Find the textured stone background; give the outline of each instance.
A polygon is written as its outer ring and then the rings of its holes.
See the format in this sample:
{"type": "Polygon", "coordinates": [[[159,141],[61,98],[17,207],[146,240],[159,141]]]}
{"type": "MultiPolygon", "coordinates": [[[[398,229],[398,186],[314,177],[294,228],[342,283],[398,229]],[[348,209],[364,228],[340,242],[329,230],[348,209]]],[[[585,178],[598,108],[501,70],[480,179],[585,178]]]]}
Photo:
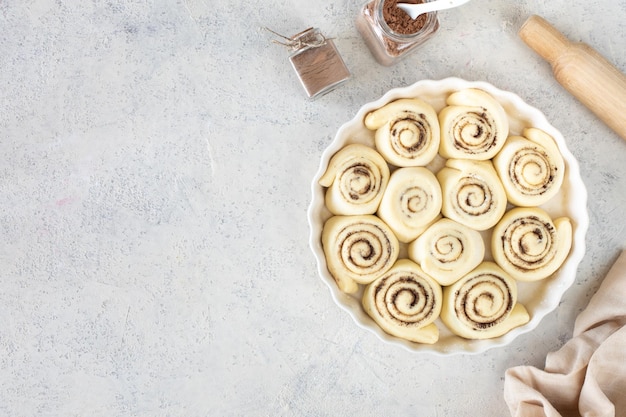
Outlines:
{"type": "Polygon", "coordinates": [[[626,72],[626,1],[477,1],[441,14],[440,33],[409,59],[389,69],[375,63],[355,29],[354,20],[362,1],[307,1],[144,0],[63,2],[50,0],[0,1],[0,319],[0,414],[7,416],[338,416],[342,415],[501,416],[508,414],[502,396],[504,370],[518,364],[542,365],[547,353],[560,347],[571,335],[575,319],[626,242],[626,144],[569,95],[553,80],[549,67],[517,38],[517,29],[531,12],[545,17],[572,39],[588,42],[626,72]],[[486,81],[516,93],[543,112],[564,135],[579,163],[589,194],[590,227],[587,238],[588,249],[574,285],[565,293],[561,305],[532,332],[516,339],[511,345],[474,356],[439,357],[412,354],[379,341],[374,335],[357,327],[349,316],[334,304],[326,287],[317,276],[315,261],[308,245],[307,208],[311,181],[322,153],[341,124],[351,118],[362,104],[379,98],[387,89],[450,76],[486,81]],[[261,25],[289,35],[314,25],[333,38],[354,76],[346,85],[314,102],[307,101],[288,62],[288,51],[270,43],[261,25]]]}

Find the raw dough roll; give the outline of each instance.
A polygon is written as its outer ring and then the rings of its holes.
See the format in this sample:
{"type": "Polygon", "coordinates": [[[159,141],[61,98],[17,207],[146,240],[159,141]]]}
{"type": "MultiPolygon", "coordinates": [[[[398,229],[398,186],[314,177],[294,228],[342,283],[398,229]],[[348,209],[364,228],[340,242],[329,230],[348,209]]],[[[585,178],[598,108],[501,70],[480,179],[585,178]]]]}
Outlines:
{"type": "Polygon", "coordinates": [[[484,262],[473,271],[468,274],[451,286],[445,288],[443,294],[444,301],[441,313],[441,319],[451,331],[459,336],[469,339],[485,339],[499,337],[512,329],[528,322],[529,316],[525,307],[517,302],[517,288],[515,280],[495,264],[491,262],[484,262]]]}
{"type": "Polygon", "coordinates": [[[364,122],[366,127],[371,130],[375,130],[375,143],[377,149],[389,163],[400,167],[417,166],[425,166],[437,155],[440,141],[440,129],[437,114],[431,105],[418,99],[399,99],[369,113],[365,118],[364,122]]]}
{"type": "Polygon", "coordinates": [[[438,327],[433,323],[439,316],[442,305],[442,290],[439,284],[420,269],[418,265],[405,259],[397,262],[389,271],[366,287],[362,300],[363,307],[369,316],[387,333],[411,341],[431,344],[437,342],[439,335],[438,327]]]}
{"type": "Polygon", "coordinates": [[[378,216],[388,224],[401,242],[408,242],[413,240],[423,232],[427,226],[440,216],[442,202],[441,187],[436,177],[429,169],[422,167],[410,167],[408,168],[401,168],[392,173],[378,210],[378,216]]]}
{"type": "Polygon", "coordinates": [[[381,200],[390,175],[389,167],[381,155],[372,148],[361,144],[352,144],[346,146],[337,152],[330,160],[326,171],[319,181],[320,185],[327,187],[325,198],[326,207],[335,215],[350,215],[371,214],[375,213],[381,200]]]}
{"type": "Polygon", "coordinates": [[[537,281],[548,277],[560,267],[569,253],[572,243],[572,226],[570,221],[567,217],[558,218],[553,221],[543,209],[536,208],[515,208],[506,213],[500,222],[494,227],[491,247],[494,260],[507,272],[520,281],[537,281]]]}
{"type": "Polygon", "coordinates": [[[506,211],[507,200],[505,191],[491,161],[478,161],[450,159],[446,161],[446,166],[436,175],[442,187],[443,204],[442,209],[443,215],[471,228],[481,231],[493,227],[500,219],[506,211]]]}
{"type": "Polygon", "coordinates": [[[399,243],[392,231],[384,222],[374,215],[363,215],[359,216],[335,216],[326,221],[322,233],[322,243],[329,271],[336,281],[341,290],[348,293],[358,292],[358,284],[368,284],[390,269],[397,260],[399,252],[399,243]]]}
{"type": "Polygon", "coordinates": [[[483,261],[485,246],[480,232],[449,219],[443,218],[432,225],[408,247],[408,256],[420,265],[422,270],[438,281],[442,285],[446,286],[452,284],[475,268],[483,261]]]}
{"type": "Polygon", "coordinates": [[[439,114],[441,133],[441,140],[439,153],[446,158],[481,160],[490,159],[499,152],[508,136],[509,128],[508,116],[502,106],[490,94],[478,89],[466,89],[452,93],[446,100],[448,106],[441,110],[439,114]]]}
{"type": "Polygon", "coordinates": [[[508,138],[503,149],[493,159],[493,164],[501,179],[509,200],[513,205],[530,207],[542,205],[553,197],[559,190],[563,182],[565,171],[565,166],[563,158],[556,144],[550,135],[536,128],[528,128],[523,131],[524,137],[518,136],[512,136],[508,138]]]}

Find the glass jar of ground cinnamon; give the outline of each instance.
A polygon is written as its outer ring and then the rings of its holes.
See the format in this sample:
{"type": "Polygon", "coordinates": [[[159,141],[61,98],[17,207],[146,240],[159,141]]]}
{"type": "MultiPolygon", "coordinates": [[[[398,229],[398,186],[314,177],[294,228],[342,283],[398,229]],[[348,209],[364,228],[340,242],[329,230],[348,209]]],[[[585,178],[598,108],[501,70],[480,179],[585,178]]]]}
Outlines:
{"type": "Polygon", "coordinates": [[[397,3],[422,3],[429,0],[372,0],[364,5],[357,17],[356,24],[357,28],[361,34],[376,60],[382,65],[389,66],[403,58],[433,36],[440,26],[436,11],[423,14],[414,19],[397,7],[397,3]]]}

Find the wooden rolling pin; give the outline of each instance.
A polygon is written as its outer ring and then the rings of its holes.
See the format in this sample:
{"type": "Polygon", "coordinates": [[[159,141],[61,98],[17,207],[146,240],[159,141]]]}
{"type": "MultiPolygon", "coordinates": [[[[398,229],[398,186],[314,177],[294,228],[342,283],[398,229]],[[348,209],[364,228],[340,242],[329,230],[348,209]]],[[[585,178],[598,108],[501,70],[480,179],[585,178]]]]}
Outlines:
{"type": "Polygon", "coordinates": [[[519,34],[523,41],[547,61],[551,65],[556,80],[619,135],[626,140],[626,76],[596,51],[586,44],[571,42],[543,18],[533,15],[521,26],[519,34]]]}

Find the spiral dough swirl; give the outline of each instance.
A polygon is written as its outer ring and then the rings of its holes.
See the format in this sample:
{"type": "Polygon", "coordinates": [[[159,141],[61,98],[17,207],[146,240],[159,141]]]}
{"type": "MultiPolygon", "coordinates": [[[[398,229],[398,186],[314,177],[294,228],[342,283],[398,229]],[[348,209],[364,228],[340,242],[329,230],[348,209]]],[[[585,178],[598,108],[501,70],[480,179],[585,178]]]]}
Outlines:
{"type": "Polygon", "coordinates": [[[481,231],[493,227],[500,219],[506,210],[507,200],[505,191],[497,174],[490,161],[476,161],[451,159],[446,162],[446,166],[437,175],[442,188],[443,203],[442,212],[445,216],[473,229],[481,231]]]}
{"type": "Polygon", "coordinates": [[[471,339],[481,339],[497,337],[507,332],[512,328],[520,325],[528,321],[529,317],[524,307],[517,303],[517,289],[515,280],[493,263],[489,262],[484,262],[473,271],[451,286],[444,289],[444,303],[441,315],[442,321],[457,335],[471,339]]]}
{"type": "Polygon", "coordinates": [[[390,176],[389,168],[382,156],[372,148],[359,144],[352,144],[343,148],[332,157],[326,171],[319,181],[322,186],[327,187],[325,198],[326,206],[334,215],[350,215],[371,214],[375,213],[381,200],[390,176]]]}
{"type": "Polygon", "coordinates": [[[368,284],[383,274],[392,267],[398,257],[399,249],[399,242],[391,230],[382,220],[372,215],[363,215],[359,216],[333,216],[325,223],[322,233],[322,243],[329,271],[342,291],[354,294],[358,289],[358,284],[368,284]]]}
{"type": "Polygon", "coordinates": [[[487,93],[478,89],[466,89],[451,94],[447,100],[448,106],[440,111],[439,118],[441,129],[441,137],[440,152],[443,157],[450,158],[481,160],[490,159],[497,154],[504,145],[508,134],[509,127],[508,118],[504,109],[497,100],[487,93]]]}
{"type": "Polygon", "coordinates": [[[458,114],[455,118],[451,120],[451,126],[449,134],[454,138],[454,143],[457,148],[462,149],[468,153],[475,153],[484,152],[494,146],[496,136],[491,126],[495,123],[488,113],[481,111],[469,111],[462,114],[458,114]]]}
{"type": "Polygon", "coordinates": [[[485,250],[483,239],[479,232],[452,220],[444,218],[431,225],[425,232],[408,246],[408,256],[420,265],[423,270],[437,281],[440,285],[450,285],[472,270],[482,262],[485,250]]]}
{"type": "Polygon", "coordinates": [[[572,239],[572,231],[571,222],[566,218],[560,218],[553,221],[547,213],[540,208],[531,207],[527,208],[514,208],[506,214],[494,229],[492,240],[492,254],[496,262],[506,271],[520,281],[537,281],[548,277],[559,268],[567,256],[571,247],[572,239]]]}
{"type": "Polygon", "coordinates": [[[495,326],[506,318],[512,309],[513,305],[513,301],[511,295],[511,289],[504,280],[497,276],[489,274],[482,274],[466,280],[460,288],[459,293],[454,304],[455,312],[459,318],[465,325],[475,329],[480,330],[495,326]]]}
{"type": "Polygon", "coordinates": [[[377,213],[391,228],[401,242],[408,242],[413,240],[418,236],[435,220],[439,217],[442,204],[441,188],[436,177],[429,169],[422,167],[399,168],[392,174],[377,213]]]}
{"type": "Polygon", "coordinates": [[[388,333],[412,341],[424,343],[435,343],[438,338],[438,329],[433,323],[439,316],[442,305],[442,290],[439,284],[430,277],[422,272],[418,265],[408,260],[399,260],[389,271],[366,287],[362,301],[365,311],[388,333]]]}
{"type": "Polygon", "coordinates": [[[418,99],[401,99],[389,103],[382,107],[369,113],[365,118],[364,122],[366,127],[371,130],[375,130],[375,140],[376,148],[388,162],[398,167],[421,166],[427,165],[437,154],[440,142],[440,129],[436,112],[431,105],[418,99]]]}
{"type": "Polygon", "coordinates": [[[524,129],[524,137],[518,136],[512,136],[508,138],[503,149],[493,160],[494,166],[503,183],[509,201],[515,205],[528,207],[542,205],[554,196],[559,190],[563,182],[565,170],[564,161],[562,156],[552,137],[540,130],[535,128],[524,129]]]}

